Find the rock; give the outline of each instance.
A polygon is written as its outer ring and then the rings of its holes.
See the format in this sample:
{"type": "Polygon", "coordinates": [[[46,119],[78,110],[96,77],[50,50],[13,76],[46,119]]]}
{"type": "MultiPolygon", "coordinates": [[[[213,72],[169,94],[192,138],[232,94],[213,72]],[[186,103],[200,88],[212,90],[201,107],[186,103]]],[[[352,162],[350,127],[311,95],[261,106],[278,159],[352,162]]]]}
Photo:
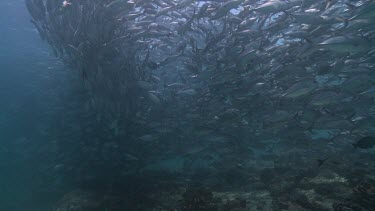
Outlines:
{"type": "Polygon", "coordinates": [[[124,198],[117,195],[112,195],[95,192],[91,191],[83,190],[77,189],[79,190],[74,190],[64,195],[61,200],[57,202],[54,211],[101,211],[105,210],[118,211],[124,209],[124,198]]]}
{"type": "Polygon", "coordinates": [[[215,198],[221,198],[221,203],[218,203],[219,211],[229,211],[240,210],[253,211],[272,210],[273,200],[269,191],[265,190],[258,190],[246,192],[235,192],[237,191],[229,192],[213,192],[215,198]]]}
{"type": "Polygon", "coordinates": [[[368,181],[363,181],[356,185],[353,189],[354,195],[354,199],[357,203],[365,208],[370,209],[374,209],[375,205],[375,181],[371,180],[366,180],[368,181]]]}
{"type": "Polygon", "coordinates": [[[75,190],[71,192],[70,192],[63,196],[63,198],[59,201],[57,206],[56,207],[55,211],[99,211],[103,210],[103,200],[99,198],[101,197],[99,195],[87,191],[79,190],[75,190]]]}
{"type": "Polygon", "coordinates": [[[189,211],[193,210],[200,211],[216,211],[217,209],[216,205],[214,203],[214,198],[212,192],[202,187],[193,187],[188,189],[187,189],[185,193],[183,195],[183,200],[181,206],[183,211],[189,211]]]}
{"type": "Polygon", "coordinates": [[[332,208],[333,208],[334,211],[360,211],[364,210],[360,207],[354,204],[346,202],[347,203],[334,203],[332,208]]]}

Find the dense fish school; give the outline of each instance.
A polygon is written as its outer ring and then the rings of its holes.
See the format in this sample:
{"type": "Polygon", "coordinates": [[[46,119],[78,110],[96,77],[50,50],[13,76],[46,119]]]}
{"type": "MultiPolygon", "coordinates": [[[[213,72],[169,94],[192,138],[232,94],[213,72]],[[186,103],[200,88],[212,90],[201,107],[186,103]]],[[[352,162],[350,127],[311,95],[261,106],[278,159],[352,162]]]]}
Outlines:
{"type": "Polygon", "coordinates": [[[61,200],[56,211],[91,210],[330,210],[375,210],[375,165],[374,161],[375,129],[375,2],[370,0],[230,0],[204,1],[182,0],[25,0],[31,18],[42,39],[49,43],[54,54],[68,67],[79,72],[85,91],[70,107],[79,107],[79,112],[67,113],[57,125],[63,132],[56,138],[58,146],[56,168],[66,182],[81,190],[68,194],[61,200]],[[80,198],[97,201],[95,208],[69,209],[69,203],[80,198]],[[66,128],[75,128],[74,132],[64,133],[66,128]]]}

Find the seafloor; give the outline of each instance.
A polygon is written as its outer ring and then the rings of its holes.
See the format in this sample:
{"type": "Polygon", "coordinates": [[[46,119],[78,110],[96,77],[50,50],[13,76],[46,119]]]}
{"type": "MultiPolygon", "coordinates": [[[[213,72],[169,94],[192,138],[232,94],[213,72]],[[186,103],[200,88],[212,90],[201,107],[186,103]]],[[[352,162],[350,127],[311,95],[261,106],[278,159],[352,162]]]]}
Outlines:
{"type": "Polygon", "coordinates": [[[180,211],[249,211],[287,210],[304,211],[310,210],[323,211],[329,210],[340,211],[360,210],[367,211],[375,210],[375,180],[374,169],[364,168],[351,169],[342,164],[332,162],[319,167],[293,168],[282,167],[259,170],[254,169],[251,164],[225,169],[214,174],[202,171],[202,175],[196,175],[196,182],[189,180],[175,180],[180,176],[177,172],[168,174],[156,171],[144,173],[144,175],[126,178],[127,183],[120,187],[115,187],[105,192],[79,189],[68,191],[55,206],[55,211],[115,211],[119,210],[180,211]]]}

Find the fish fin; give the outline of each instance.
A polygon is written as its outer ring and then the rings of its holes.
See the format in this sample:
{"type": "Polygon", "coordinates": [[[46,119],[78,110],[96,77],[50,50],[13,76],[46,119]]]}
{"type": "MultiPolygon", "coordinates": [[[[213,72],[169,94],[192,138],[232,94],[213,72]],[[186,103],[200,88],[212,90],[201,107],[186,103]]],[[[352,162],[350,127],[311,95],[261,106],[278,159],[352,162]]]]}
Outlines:
{"type": "Polygon", "coordinates": [[[345,118],[347,120],[351,122],[353,121],[351,120],[356,114],[355,110],[354,112],[345,118]]]}
{"type": "Polygon", "coordinates": [[[326,0],[327,3],[325,9],[326,10],[333,6],[336,2],[337,1],[331,0],[326,0]]]}
{"type": "Polygon", "coordinates": [[[317,159],[318,165],[318,167],[320,167],[329,159],[327,158],[323,159],[317,159]]]}
{"type": "Polygon", "coordinates": [[[333,18],[343,23],[344,24],[344,28],[346,28],[348,26],[349,20],[349,19],[341,17],[335,17],[333,18]]]}
{"type": "Polygon", "coordinates": [[[346,7],[347,6],[350,11],[353,11],[358,7],[350,3],[345,3],[346,7]]]}
{"type": "Polygon", "coordinates": [[[284,38],[288,36],[283,32],[281,32],[281,37],[284,38]]]}
{"type": "Polygon", "coordinates": [[[303,36],[304,40],[305,39],[307,43],[312,44],[313,43],[311,39],[306,36],[303,36]]]}
{"type": "Polygon", "coordinates": [[[292,14],[285,10],[283,11],[286,15],[286,19],[287,18],[292,14]]]}
{"type": "Polygon", "coordinates": [[[310,46],[306,49],[301,52],[298,56],[298,57],[303,58],[305,58],[318,51],[319,50],[315,45],[311,44],[311,46],[310,46]]]}

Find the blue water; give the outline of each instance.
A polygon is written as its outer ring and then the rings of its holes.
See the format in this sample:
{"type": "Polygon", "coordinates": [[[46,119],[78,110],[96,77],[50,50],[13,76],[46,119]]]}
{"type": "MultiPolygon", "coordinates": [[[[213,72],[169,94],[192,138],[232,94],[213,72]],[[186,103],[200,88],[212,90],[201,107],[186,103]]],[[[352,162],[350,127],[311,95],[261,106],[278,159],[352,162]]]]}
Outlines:
{"type": "Polygon", "coordinates": [[[53,137],[45,131],[51,127],[51,122],[56,122],[60,117],[63,109],[62,104],[66,93],[75,86],[73,80],[67,78],[69,70],[60,63],[50,52],[47,45],[43,43],[30,21],[29,16],[22,0],[2,0],[0,4],[0,112],[0,211],[16,211],[51,210],[50,205],[59,194],[58,183],[49,173],[51,169],[48,163],[53,160],[53,137]],[[49,150],[45,151],[47,146],[49,150]]]}

